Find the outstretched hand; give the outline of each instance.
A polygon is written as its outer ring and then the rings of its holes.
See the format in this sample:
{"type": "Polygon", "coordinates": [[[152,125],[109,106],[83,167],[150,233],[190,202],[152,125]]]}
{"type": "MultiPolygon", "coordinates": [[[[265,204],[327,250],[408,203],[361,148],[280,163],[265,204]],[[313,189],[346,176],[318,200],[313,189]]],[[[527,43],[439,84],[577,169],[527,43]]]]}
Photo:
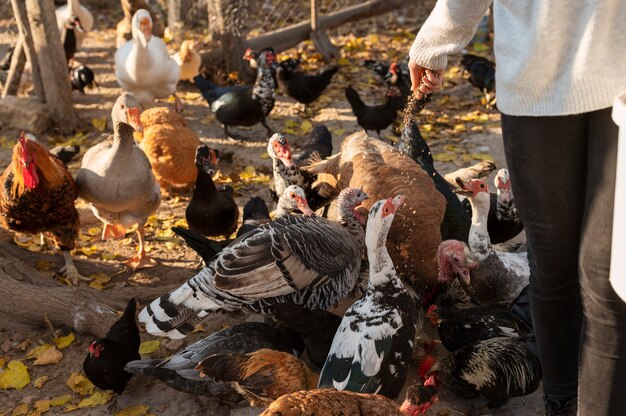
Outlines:
{"type": "Polygon", "coordinates": [[[422,97],[442,88],[443,84],[442,76],[445,70],[431,70],[423,67],[413,62],[409,62],[409,68],[412,85],[411,89],[418,100],[422,98],[422,97]]]}

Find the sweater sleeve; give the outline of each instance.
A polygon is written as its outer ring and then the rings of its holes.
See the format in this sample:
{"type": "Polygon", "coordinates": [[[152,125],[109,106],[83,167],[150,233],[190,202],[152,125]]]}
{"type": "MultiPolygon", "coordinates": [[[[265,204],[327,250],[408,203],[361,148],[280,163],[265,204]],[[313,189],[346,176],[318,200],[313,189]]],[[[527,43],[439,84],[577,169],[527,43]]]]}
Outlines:
{"type": "Polygon", "coordinates": [[[448,55],[460,52],[471,40],[476,31],[481,19],[493,0],[438,0],[432,12],[418,33],[409,53],[411,61],[431,70],[439,70],[446,68],[448,55]]]}

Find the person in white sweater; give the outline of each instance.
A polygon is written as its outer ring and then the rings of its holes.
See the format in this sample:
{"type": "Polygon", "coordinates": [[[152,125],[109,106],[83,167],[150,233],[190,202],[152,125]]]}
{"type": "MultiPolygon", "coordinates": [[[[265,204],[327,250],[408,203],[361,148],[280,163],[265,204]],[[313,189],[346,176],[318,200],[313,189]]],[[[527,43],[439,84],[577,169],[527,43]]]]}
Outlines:
{"type": "MultiPolygon", "coordinates": [[[[531,309],[543,371],[546,415],[626,416],[626,304],[616,295],[609,282],[609,272],[618,129],[611,118],[611,107],[616,96],[626,89],[626,0],[493,0],[497,106],[502,114],[502,129],[505,152],[517,205],[527,233],[531,271],[531,309]]],[[[409,67],[415,95],[419,98],[442,87],[442,74],[447,64],[447,56],[461,51],[471,39],[491,0],[439,0],[411,46],[409,67]]]]}

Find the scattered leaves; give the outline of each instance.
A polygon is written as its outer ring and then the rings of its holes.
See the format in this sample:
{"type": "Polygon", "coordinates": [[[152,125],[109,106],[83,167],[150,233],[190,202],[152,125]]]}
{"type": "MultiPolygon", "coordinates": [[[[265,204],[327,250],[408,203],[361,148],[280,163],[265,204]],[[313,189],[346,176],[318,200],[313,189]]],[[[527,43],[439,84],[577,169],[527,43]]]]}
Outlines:
{"type": "Polygon", "coordinates": [[[22,389],[30,383],[30,378],[27,366],[22,363],[23,362],[13,360],[8,363],[6,368],[0,374],[0,389],[6,390],[7,389],[22,389]]]}
{"type": "Polygon", "coordinates": [[[60,396],[50,399],[50,402],[51,406],[61,406],[67,403],[71,400],[72,396],[71,394],[67,394],[60,396]]]}
{"type": "Polygon", "coordinates": [[[91,123],[95,129],[102,133],[106,128],[107,121],[106,117],[102,118],[96,118],[92,119],[91,123]]]}
{"type": "Polygon", "coordinates": [[[21,403],[12,410],[11,416],[26,416],[29,411],[29,405],[26,403],[21,403]]]}
{"type": "Polygon", "coordinates": [[[149,405],[131,405],[114,413],[114,416],[145,416],[149,410],[149,405]]]}
{"type": "Polygon", "coordinates": [[[72,373],[66,383],[66,384],[73,392],[78,394],[82,396],[86,396],[91,394],[95,391],[95,387],[82,373],[72,373]]]}
{"type": "Polygon", "coordinates": [[[43,386],[50,378],[49,376],[45,375],[38,378],[34,381],[34,386],[39,389],[43,387],[43,386]]]}
{"type": "Polygon", "coordinates": [[[44,365],[55,364],[61,361],[63,357],[62,351],[61,353],[56,347],[52,346],[46,349],[33,363],[33,365],[44,365]]]}
{"type": "Polygon", "coordinates": [[[50,400],[38,400],[34,403],[33,407],[33,411],[34,410],[41,413],[49,411],[52,406],[51,405],[50,400]]]}
{"type": "Polygon", "coordinates": [[[61,349],[65,348],[70,345],[75,341],[75,336],[73,333],[69,333],[68,335],[60,337],[54,339],[54,344],[55,344],[57,348],[61,349]]]}
{"type": "Polygon", "coordinates": [[[158,340],[154,340],[150,341],[146,341],[140,344],[139,351],[140,354],[143,355],[150,354],[154,352],[158,349],[160,345],[160,341],[158,340]]]}
{"type": "Polygon", "coordinates": [[[95,289],[99,290],[103,290],[105,287],[104,285],[108,283],[111,279],[111,277],[104,273],[95,273],[89,276],[92,280],[89,284],[89,286],[95,289]]]}
{"type": "Polygon", "coordinates": [[[36,347],[35,347],[28,351],[26,355],[27,360],[28,359],[37,359],[43,355],[52,345],[50,344],[45,343],[41,345],[36,347]]]}
{"type": "Polygon", "coordinates": [[[96,391],[90,396],[81,400],[77,405],[70,404],[65,407],[65,411],[68,412],[76,409],[88,407],[93,407],[102,405],[106,403],[112,399],[114,394],[112,391],[108,390],[105,391],[101,390],[96,391]]]}
{"type": "Polygon", "coordinates": [[[433,155],[433,159],[442,162],[449,162],[453,161],[457,159],[457,154],[453,152],[443,152],[445,153],[441,153],[433,155]]]}

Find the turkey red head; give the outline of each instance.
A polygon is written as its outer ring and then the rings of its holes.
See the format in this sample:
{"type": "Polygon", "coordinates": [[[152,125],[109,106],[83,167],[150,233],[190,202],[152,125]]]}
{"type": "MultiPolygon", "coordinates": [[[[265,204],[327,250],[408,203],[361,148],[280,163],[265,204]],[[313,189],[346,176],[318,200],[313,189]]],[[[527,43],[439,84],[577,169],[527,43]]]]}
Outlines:
{"type": "Polygon", "coordinates": [[[441,282],[447,282],[452,280],[457,277],[461,278],[465,284],[470,284],[470,273],[479,265],[471,259],[469,247],[463,242],[456,240],[446,240],[440,244],[437,251],[438,269],[438,280],[441,282]]]}
{"type": "Polygon", "coordinates": [[[489,193],[488,187],[486,183],[482,180],[478,179],[473,179],[469,181],[463,181],[460,177],[456,177],[455,182],[459,185],[460,189],[455,190],[456,193],[469,197],[474,197],[478,196],[482,192],[489,193]]]}
{"type": "Polygon", "coordinates": [[[88,350],[89,354],[91,358],[99,358],[102,352],[105,348],[105,345],[99,340],[95,340],[89,345],[88,350]]]}
{"type": "Polygon", "coordinates": [[[337,209],[341,218],[346,218],[353,215],[361,225],[365,227],[367,220],[367,214],[364,214],[360,211],[365,209],[361,207],[362,202],[369,198],[367,194],[361,188],[348,187],[341,191],[337,198],[337,209]]]}
{"type": "Polygon", "coordinates": [[[276,133],[270,137],[267,148],[268,154],[273,160],[279,160],[288,168],[293,166],[291,150],[286,138],[282,133],[276,133]]]}

